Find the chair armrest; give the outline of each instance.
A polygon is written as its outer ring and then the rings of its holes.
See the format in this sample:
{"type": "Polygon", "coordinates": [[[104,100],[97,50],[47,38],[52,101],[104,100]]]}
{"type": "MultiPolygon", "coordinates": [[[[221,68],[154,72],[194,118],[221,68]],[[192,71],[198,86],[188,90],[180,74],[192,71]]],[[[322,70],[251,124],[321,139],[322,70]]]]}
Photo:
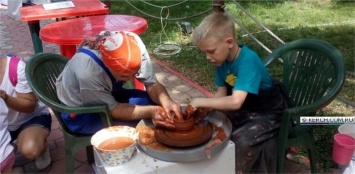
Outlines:
{"type": "Polygon", "coordinates": [[[106,105],[92,106],[87,106],[75,107],[63,105],[61,103],[61,106],[60,111],[62,112],[79,114],[88,113],[97,113],[100,115],[102,123],[103,123],[104,127],[108,127],[113,125],[112,122],[112,118],[109,110],[107,106],[106,105]]]}
{"type": "Polygon", "coordinates": [[[74,107],[70,106],[62,105],[60,110],[62,111],[60,112],[74,113],[78,114],[85,113],[101,113],[99,112],[105,113],[109,113],[106,105],[92,106],[88,106],[74,107]]]}
{"type": "Polygon", "coordinates": [[[52,109],[58,111],[58,112],[71,113],[77,114],[90,113],[97,113],[100,115],[102,123],[103,123],[104,127],[108,127],[114,125],[111,123],[113,123],[110,111],[108,107],[109,106],[104,105],[92,106],[85,106],[77,107],[69,106],[62,104],[56,103],[49,100],[43,100],[42,102],[44,103],[52,109]]]}

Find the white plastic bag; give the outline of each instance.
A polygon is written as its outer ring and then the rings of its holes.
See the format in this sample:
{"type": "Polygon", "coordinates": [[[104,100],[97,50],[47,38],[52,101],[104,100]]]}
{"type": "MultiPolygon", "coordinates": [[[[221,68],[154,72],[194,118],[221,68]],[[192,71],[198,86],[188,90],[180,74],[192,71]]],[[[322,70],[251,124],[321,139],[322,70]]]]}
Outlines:
{"type": "Polygon", "coordinates": [[[8,0],[8,4],[7,5],[8,9],[7,10],[9,17],[15,20],[19,21],[21,17],[20,15],[20,11],[19,11],[22,6],[23,1],[24,2],[27,2],[27,0],[8,0]]]}
{"type": "Polygon", "coordinates": [[[1,0],[1,4],[5,6],[7,6],[8,2],[8,0],[1,0]]]}
{"type": "Polygon", "coordinates": [[[355,174],[355,157],[352,157],[352,158],[349,164],[345,169],[343,173],[344,174],[355,174]]]}

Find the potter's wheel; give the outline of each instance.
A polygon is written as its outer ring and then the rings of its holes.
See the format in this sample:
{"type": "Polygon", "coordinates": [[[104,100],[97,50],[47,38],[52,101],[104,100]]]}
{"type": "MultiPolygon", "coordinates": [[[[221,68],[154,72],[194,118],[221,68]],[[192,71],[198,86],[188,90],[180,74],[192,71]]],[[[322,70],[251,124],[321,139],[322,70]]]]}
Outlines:
{"type": "Polygon", "coordinates": [[[207,141],[212,137],[213,131],[212,125],[210,123],[206,122],[205,124],[196,124],[192,130],[184,131],[174,131],[158,128],[156,128],[155,133],[155,138],[160,142],[166,145],[174,147],[187,147],[199,145],[207,141]]]}
{"type": "MultiPolygon", "coordinates": [[[[209,158],[204,151],[206,147],[212,140],[216,135],[216,131],[214,128],[212,132],[213,132],[212,137],[206,142],[199,145],[188,147],[169,147],[162,149],[158,149],[150,147],[145,145],[139,141],[137,141],[137,149],[142,152],[152,157],[163,161],[174,162],[189,162],[196,161],[209,158]]],[[[214,111],[209,113],[205,119],[211,123],[219,127],[224,131],[226,135],[226,139],[225,139],[219,144],[211,148],[210,156],[212,157],[223,149],[227,146],[230,140],[230,136],[232,131],[232,126],[230,121],[222,112],[214,111]]],[[[154,124],[149,119],[144,119],[139,122],[138,125],[143,125],[145,126],[154,127],[154,124]]]]}

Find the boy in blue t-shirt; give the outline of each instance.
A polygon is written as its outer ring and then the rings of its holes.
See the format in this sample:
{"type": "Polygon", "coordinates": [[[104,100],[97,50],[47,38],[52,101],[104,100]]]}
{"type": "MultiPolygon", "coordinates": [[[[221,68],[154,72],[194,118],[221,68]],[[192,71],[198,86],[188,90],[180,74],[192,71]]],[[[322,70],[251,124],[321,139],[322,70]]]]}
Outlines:
{"type": "Polygon", "coordinates": [[[189,103],[194,108],[207,108],[226,111],[227,117],[231,120],[233,127],[231,139],[235,144],[236,168],[236,173],[276,173],[276,140],[282,112],[287,106],[287,98],[283,94],[284,92],[281,83],[272,79],[260,58],[256,53],[244,45],[238,45],[235,39],[235,24],[233,19],[229,14],[221,12],[215,12],[205,17],[193,33],[192,42],[198,46],[206,55],[206,59],[216,66],[215,77],[215,83],[218,87],[216,92],[212,98],[195,98],[189,103]]]}

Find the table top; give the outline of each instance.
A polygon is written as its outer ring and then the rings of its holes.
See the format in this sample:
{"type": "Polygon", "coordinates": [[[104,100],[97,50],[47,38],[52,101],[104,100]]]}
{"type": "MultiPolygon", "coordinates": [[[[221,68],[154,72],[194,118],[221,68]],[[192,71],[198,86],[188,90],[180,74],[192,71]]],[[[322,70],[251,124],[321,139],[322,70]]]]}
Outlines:
{"type": "Polygon", "coordinates": [[[95,168],[96,173],[103,174],[117,173],[124,174],[172,174],[179,173],[200,174],[231,173],[235,173],[235,146],[233,142],[229,140],[227,146],[209,159],[207,159],[191,162],[184,162],[180,163],[170,162],[163,161],[149,156],[138,149],[136,153],[133,156],[126,164],[122,164],[117,166],[110,166],[106,165],[99,153],[94,147],[95,168]]]}
{"type": "Polygon", "coordinates": [[[85,17],[66,20],[52,23],[43,27],[40,31],[40,36],[41,40],[52,43],[62,45],[79,45],[84,38],[94,37],[102,31],[129,31],[134,33],[139,34],[143,32],[148,28],[147,21],[143,18],[137,16],[125,15],[102,15],[98,16],[91,16],[85,17]]]}
{"type": "Polygon", "coordinates": [[[73,3],[75,7],[50,10],[45,10],[42,4],[38,5],[21,7],[20,9],[21,17],[22,21],[36,21],[54,18],[62,18],[67,17],[82,16],[93,15],[108,14],[109,12],[109,8],[103,3],[99,0],[71,0],[73,3]]]}

